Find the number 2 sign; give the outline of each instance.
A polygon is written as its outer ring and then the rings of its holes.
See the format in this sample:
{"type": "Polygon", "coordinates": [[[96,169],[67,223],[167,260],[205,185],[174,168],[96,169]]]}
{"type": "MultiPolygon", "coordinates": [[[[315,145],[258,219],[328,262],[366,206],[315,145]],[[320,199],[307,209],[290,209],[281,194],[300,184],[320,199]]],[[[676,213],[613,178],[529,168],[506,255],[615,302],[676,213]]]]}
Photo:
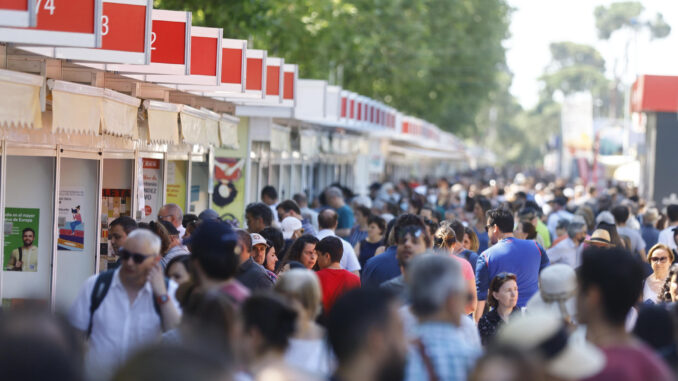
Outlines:
{"type": "MultiPolygon", "coordinates": [[[[31,18],[33,13],[37,18],[35,26],[26,28],[12,27],[0,27],[0,41],[22,44],[36,45],[66,46],[96,48],[101,47],[101,32],[102,0],[27,0],[25,10],[31,18]]],[[[0,0],[0,9],[6,10],[3,5],[8,7],[12,5],[16,8],[24,8],[21,0],[0,0]]]]}

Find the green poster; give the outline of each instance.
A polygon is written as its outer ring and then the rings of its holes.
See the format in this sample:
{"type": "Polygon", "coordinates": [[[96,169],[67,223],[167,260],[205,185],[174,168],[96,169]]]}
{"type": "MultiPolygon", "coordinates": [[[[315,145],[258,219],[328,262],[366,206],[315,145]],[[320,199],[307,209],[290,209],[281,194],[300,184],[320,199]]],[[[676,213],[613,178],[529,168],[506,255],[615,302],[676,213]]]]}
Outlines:
{"type": "Polygon", "coordinates": [[[244,206],[245,180],[243,174],[244,171],[245,159],[237,158],[215,157],[214,181],[214,185],[212,197],[212,207],[220,216],[224,220],[230,221],[237,226],[241,227],[245,226],[244,221],[240,221],[240,217],[244,214],[245,204],[244,206]]]}
{"type": "Polygon", "coordinates": [[[15,271],[36,272],[38,268],[38,249],[39,209],[31,208],[15,208],[7,207],[5,210],[5,219],[4,256],[3,267],[9,271],[15,271]]]}

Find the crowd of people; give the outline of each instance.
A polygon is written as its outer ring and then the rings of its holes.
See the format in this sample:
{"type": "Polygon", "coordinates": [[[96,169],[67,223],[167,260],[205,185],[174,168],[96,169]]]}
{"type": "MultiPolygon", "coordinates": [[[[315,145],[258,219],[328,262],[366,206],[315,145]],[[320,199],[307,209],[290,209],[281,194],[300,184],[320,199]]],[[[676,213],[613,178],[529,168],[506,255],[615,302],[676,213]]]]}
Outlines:
{"type": "Polygon", "coordinates": [[[53,315],[31,305],[0,315],[0,365],[8,379],[17,380],[323,380],[345,381],[434,380],[593,380],[675,380],[678,373],[678,267],[677,260],[678,204],[660,209],[638,197],[636,189],[613,184],[604,189],[574,185],[536,173],[510,175],[489,170],[448,178],[372,183],[367,194],[356,194],[337,183],[310,199],[303,193],[281,201],[274,187],[265,186],[259,201],[246,206],[244,228],[208,209],[197,215],[184,214],[176,204],[164,205],[154,222],[146,224],[122,216],[109,225],[109,242],[119,261],[108,270],[86,280],[68,314],[53,315]]]}

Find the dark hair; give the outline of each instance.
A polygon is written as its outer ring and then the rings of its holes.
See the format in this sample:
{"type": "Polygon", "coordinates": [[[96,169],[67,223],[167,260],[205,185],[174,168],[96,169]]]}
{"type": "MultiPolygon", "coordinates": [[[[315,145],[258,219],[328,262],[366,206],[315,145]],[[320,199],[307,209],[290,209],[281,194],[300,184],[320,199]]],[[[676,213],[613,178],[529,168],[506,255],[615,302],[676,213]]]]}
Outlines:
{"type": "Polygon", "coordinates": [[[299,261],[300,263],[301,254],[305,248],[306,244],[311,244],[316,245],[320,242],[317,238],[309,234],[304,234],[293,242],[285,254],[285,259],[282,261],[281,268],[288,262],[293,261],[299,261]]]}
{"type": "Polygon", "coordinates": [[[158,223],[163,225],[169,236],[179,235],[179,232],[177,228],[170,222],[165,220],[159,220],[158,223]]]}
{"type": "Polygon", "coordinates": [[[483,213],[487,213],[492,207],[491,203],[487,198],[480,196],[481,197],[477,197],[475,201],[477,205],[479,205],[483,211],[483,213]]]}
{"type": "Polygon", "coordinates": [[[317,244],[315,250],[320,254],[329,253],[332,263],[337,263],[341,261],[343,254],[343,245],[341,239],[333,236],[329,236],[324,238],[317,244]]]}
{"type": "Polygon", "coordinates": [[[541,207],[534,201],[532,200],[527,200],[523,205],[524,208],[529,208],[533,210],[537,215],[537,217],[542,217],[543,215],[543,211],[541,207]]]}
{"type": "Polygon", "coordinates": [[[200,223],[199,219],[188,223],[185,229],[185,236],[190,236],[195,230],[200,223]]]}
{"type": "Polygon", "coordinates": [[[367,207],[363,205],[358,205],[355,207],[355,211],[360,212],[364,217],[369,218],[371,215],[371,210],[367,207]]]}
{"type": "Polygon", "coordinates": [[[296,214],[301,215],[301,213],[299,205],[293,200],[288,199],[281,202],[276,206],[277,209],[281,209],[285,211],[285,212],[294,211],[296,214]]]}
{"type": "Polygon", "coordinates": [[[496,224],[502,233],[508,233],[513,232],[514,219],[511,212],[505,209],[498,208],[487,211],[486,215],[489,220],[489,225],[491,226],[496,224]]]}
{"type": "Polygon", "coordinates": [[[660,355],[673,370],[678,364],[678,355],[676,345],[674,341],[675,333],[675,328],[672,314],[665,306],[655,305],[644,305],[639,311],[637,320],[633,330],[633,334],[644,342],[660,355]]]}
{"type": "Polygon", "coordinates": [[[628,220],[629,216],[629,211],[628,207],[621,205],[619,205],[612,208],[611,212],[614,217],[615,221],[617,224],[624,223],[628,220]]]}
{"type": "Polygon", "coordinates": [[[398,243],[398,239],[402,236],[407,234],[406,229],[413,227],[421,229],[422,233],[422,238],[426,246],[429,247],[431,246],[431,236],[429,231],[429,227],[425,223],[422,218],[416,215],[407,213],[398,217],[393,229],[395,236],[396,243],[398,243]]]}
{"type": "Polygon", "coordinates": [[[537,212],[533,209],[529,207],[524,207],[518,211],[517,214],[519,220],[524,220],[528,221],[528,222],[537,217],[537,212]]]}
{"type": "Polygon", "coordinates": [[[678,204],[672,204],[667,207],[667,212],[666,214],[670,222],[674,222],[678,221],[678,204]]]}
{"type": "Polygon", "coordinates": [[[339,297],[331,309],[327,320],[328,340],[340,364],[352,360],[361,350],[369,339],[370,333],[375,330],[385,330],[391,317],[390,308],[394,301],[392,294],[377,288],[357,288],[349,291],[339,297]]]}
{"type": "Polygon", "coordinates": [[[265,226],[271,226],[273,219],[273,212],[266,204],[259,202],[249,204],[246,208],[246,214],[250,214],[254,218],[262,218],[265,226]]]}
{"type": "Polygon", "coordinates": [[[170,235],[164,225],[160,223],[155,221],[151,221],[148,225],[148,229],[161,239],[161,249],[160,254],[163,255],[168,251],[171,244],[171,240],[170,235]]]}
{"type": "Polygon", "coordinates": [[[385,233],[386,228],[386,224],[385,220],[381,217],[377,215],[370,215],[368,219],[368,225],[373,224],[377,225],[380,230],[381,230],[382,234],[385,233]]]}
{"type": "Polygon", "coordinates": [[[222,280],[229,279],[235,275],[239,266],[240,261],[239,256],[241,249],[238,243],[238,237],[229,224],[219,221],[203,221],[197,228],[190,238],[191,253],[192,257],[197,261],[204,272],[211,278],[222,280]]]}
{"type": "Polygon", "coordinates": [[[238,229],[235,231],[238,237],[238,243],[249,252],[253,251],[252,250],[252,239],[250,233],[242,229],[238,229]]]}
{"type": "Polygon", "coordinates": [[[602,249],[595,247],[589,247],[582,253],[582,261],[578,275],[580,292],[585,292],[594,287],[599,289],[601,296],[601,305],[604,315],[609,322],[615,324],[623,324],[629,310],[636,302],[642,291],[644,278],[642,264],[639,258],[628,251],[618,247],[602,249]]]}
{"type": "Polygon", "coordinates": [[[191,256],[187,254],[184,255],[179,255],[174,257],[169,261],[165,267],[165,277],[169,277],[169,273],[168,275],[169,270],[173,265],[177,263],[181,263],[185,268],[190,275],[192,273],[191,256]]]}
{"type": "Polygon", "coordinates": [[[185,214],[182,219],[182,226],[185,228],[187,228],[190,223],[198,220],[199,219],[197,215],[193,214],[185,214]]]}
{"type": "Polygon", "coordinates": [[[449,224],[451,229],[454,231],[455,237],[457,241],[458,242],[462,242],[464,237],[464,225],[458,220],[451,220],[449,224]]]}
{"type": "Polygon", "coordinates": [[[35,231],[34,229],[30,227],[27,227],[22,230],[22,236],[28,231],[32,232],[35,237],[35,231]]]}
{"type": "Polygon", "coordinates": [[[296,205],[303,204],[304,204],[308,202],[307,197],[304,193],[297,193],[293,195],[293,200],[298,204],[296,205]]]}
{"type": "Polygon", "coordinates": [[[525,221],[521,221],[523,222],[520,222],[522,232],[527,234],[526,239],[529,240],[533,240],[537,238],[537,232],[535,227],[532,223],[525,221]]]}
{"type": "MultiPolygon", "coordinates": [[[[113,228],[115,226],[120,226],[126,234],[129,234],[133,231],[138,228],[136,221],[132,218],[128,216],[122,216],[113,220],[109,225],[110,228],[113,228]]],[[[26,228],[29,229],[31,228],[26,228]]]]}
{"type": "Polygon", "coordinates": [[[503,272],[496,275],[491,281],[489,287],[487,298],[487,303],[489,307],[495,308],[498,306],[498,302],[491,293],[498,292],[501,287],[507,282],[511,280],[517,282],[517,278],[515,274],[506,272],[503,272]]]}
{"type": "Polygon", "coordinates": [[[396,218],[393,218],[388,222],[386,226],[386,230],[384,233],[384,244],[386,247],[391,246],[395,244],[395,238],[391,239],[393,231],[393,227],[395,226],[396,218]]]}
{"type": "Polygon", "coordinates": [[[261,192],[261,196],[262,200],[265,196],[273,200],[277,200],[278,198],[278,193],[274,186],[268,185],[267,185],[262,188],[261,192]]]}
{"type": "Polygon", "coordinates": [[[600,222],[596,227],[596,229],[601,229],[606,230],[609,234],[611,243],[615,246],[620,248],[624,248],[625,246],[617,230],[616,225],[604,222],[600,222]]]}
{"type": "MultiPolygon", "coordinates": [[[[672,302],[670,291],[670,286],[674,275],[678,274],[678,264],[671,264],[668,275],[666,279],[658,296],[658,300],[664,303],[668,303],[672,302]]],[[[670,253],[670,248],[669,251],[670,253]]]]}
{"type": "Polygon", "coordinates": [[[273,294],[259,294],[248,298],[242,305],[242,313],[245,332],[254,329],[258,330],[265,341],[265,347],[281,350],[285,350],[288,346],[289,339],[295,331],[297,313],[292,307],[285,303],[281,297],[273,294]]]}
{"type": "Polygon", "coordinates": [[[318,216],[318,223],[320,229],[331,229],[335,227],[338,221],[338,214],[332,209],[325,209],[320,212],[318,216]]]}
{"type": "Polygon", "coordinates": [[[536,381],[544,379],[543,370],[538,358],[532,354],[509,345],[499,344],[495,343],[492,345],[488,346],[486,351],[477,361],[474,369],[469,376],[468,381],[477,381],[487,379],[482,377],[483,370],[487,368],[491,363],[497,359],[501,360],[503,364],[508,364],[508,368],[504,372],[515,375],[509,381],[536,381]]]}
{"type": "Polygon", "coordinates": [[[267,227],[258,233],[265,239],[271,242],[276,251],[276,255],[282,256],[285,243],[284,238],[281,231],[275,228],[271,227],[267,227]]]}

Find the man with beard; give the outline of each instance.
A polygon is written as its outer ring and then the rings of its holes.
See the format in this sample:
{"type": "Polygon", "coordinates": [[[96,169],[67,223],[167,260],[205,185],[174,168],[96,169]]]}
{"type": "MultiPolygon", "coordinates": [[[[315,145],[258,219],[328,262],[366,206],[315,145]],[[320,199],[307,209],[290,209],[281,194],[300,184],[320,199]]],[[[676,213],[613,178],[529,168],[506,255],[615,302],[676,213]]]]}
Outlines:
{"type": "Polygon", "coordinates": [[[22,230],[22,236],[23,246],[13,250],[11,256],[7,269],[11,271],[36,272],[38,263],[38,246],[33,245],[35,238],[35,231],[29,227],[22,230]]]}
{"type": "Polygon", "coordinates": [[[488,234],[492,246],[482,253],[478,258],[476,266],[476,281],[478,302],[475,316],[477,320],[482,316],[489,288],[490,281],[499,273],[506,272],[516,274],[519,292],[518,307],[524,307],[528,300],[539,290],[539,271],[550,264],[548,256],[541,246],[534,241],[517,239],[513,236],[514,218],[510,211],[498,208],[487,212],[487,224],[485,228],[488,234]]]}
{"type": "Polygon", "coordinates": [[[338,365],[332,381],[380,381],[403,380],[404,368],[407,350],[402,321],[398,313],[398,304],[392,296],[383,290],[371,288],[351,290],[338,299],[330,312],[328,319],[328,340],[336,357],[338,365]]]}
{"type": "Polygon", "coordinates": [[[467,299],[467,288],[458,262],[449,256],[432,254],[426,254],[413,258],[407,269],[408,288],[412,312],[419,318],[415,331],[415,338],[411,344],[406,371],[405,381],[426,380],[440,380],[461,381],[467,379],[476,359],[480,354],[478,348],[471,346],[460,329],[467,299]]]}

